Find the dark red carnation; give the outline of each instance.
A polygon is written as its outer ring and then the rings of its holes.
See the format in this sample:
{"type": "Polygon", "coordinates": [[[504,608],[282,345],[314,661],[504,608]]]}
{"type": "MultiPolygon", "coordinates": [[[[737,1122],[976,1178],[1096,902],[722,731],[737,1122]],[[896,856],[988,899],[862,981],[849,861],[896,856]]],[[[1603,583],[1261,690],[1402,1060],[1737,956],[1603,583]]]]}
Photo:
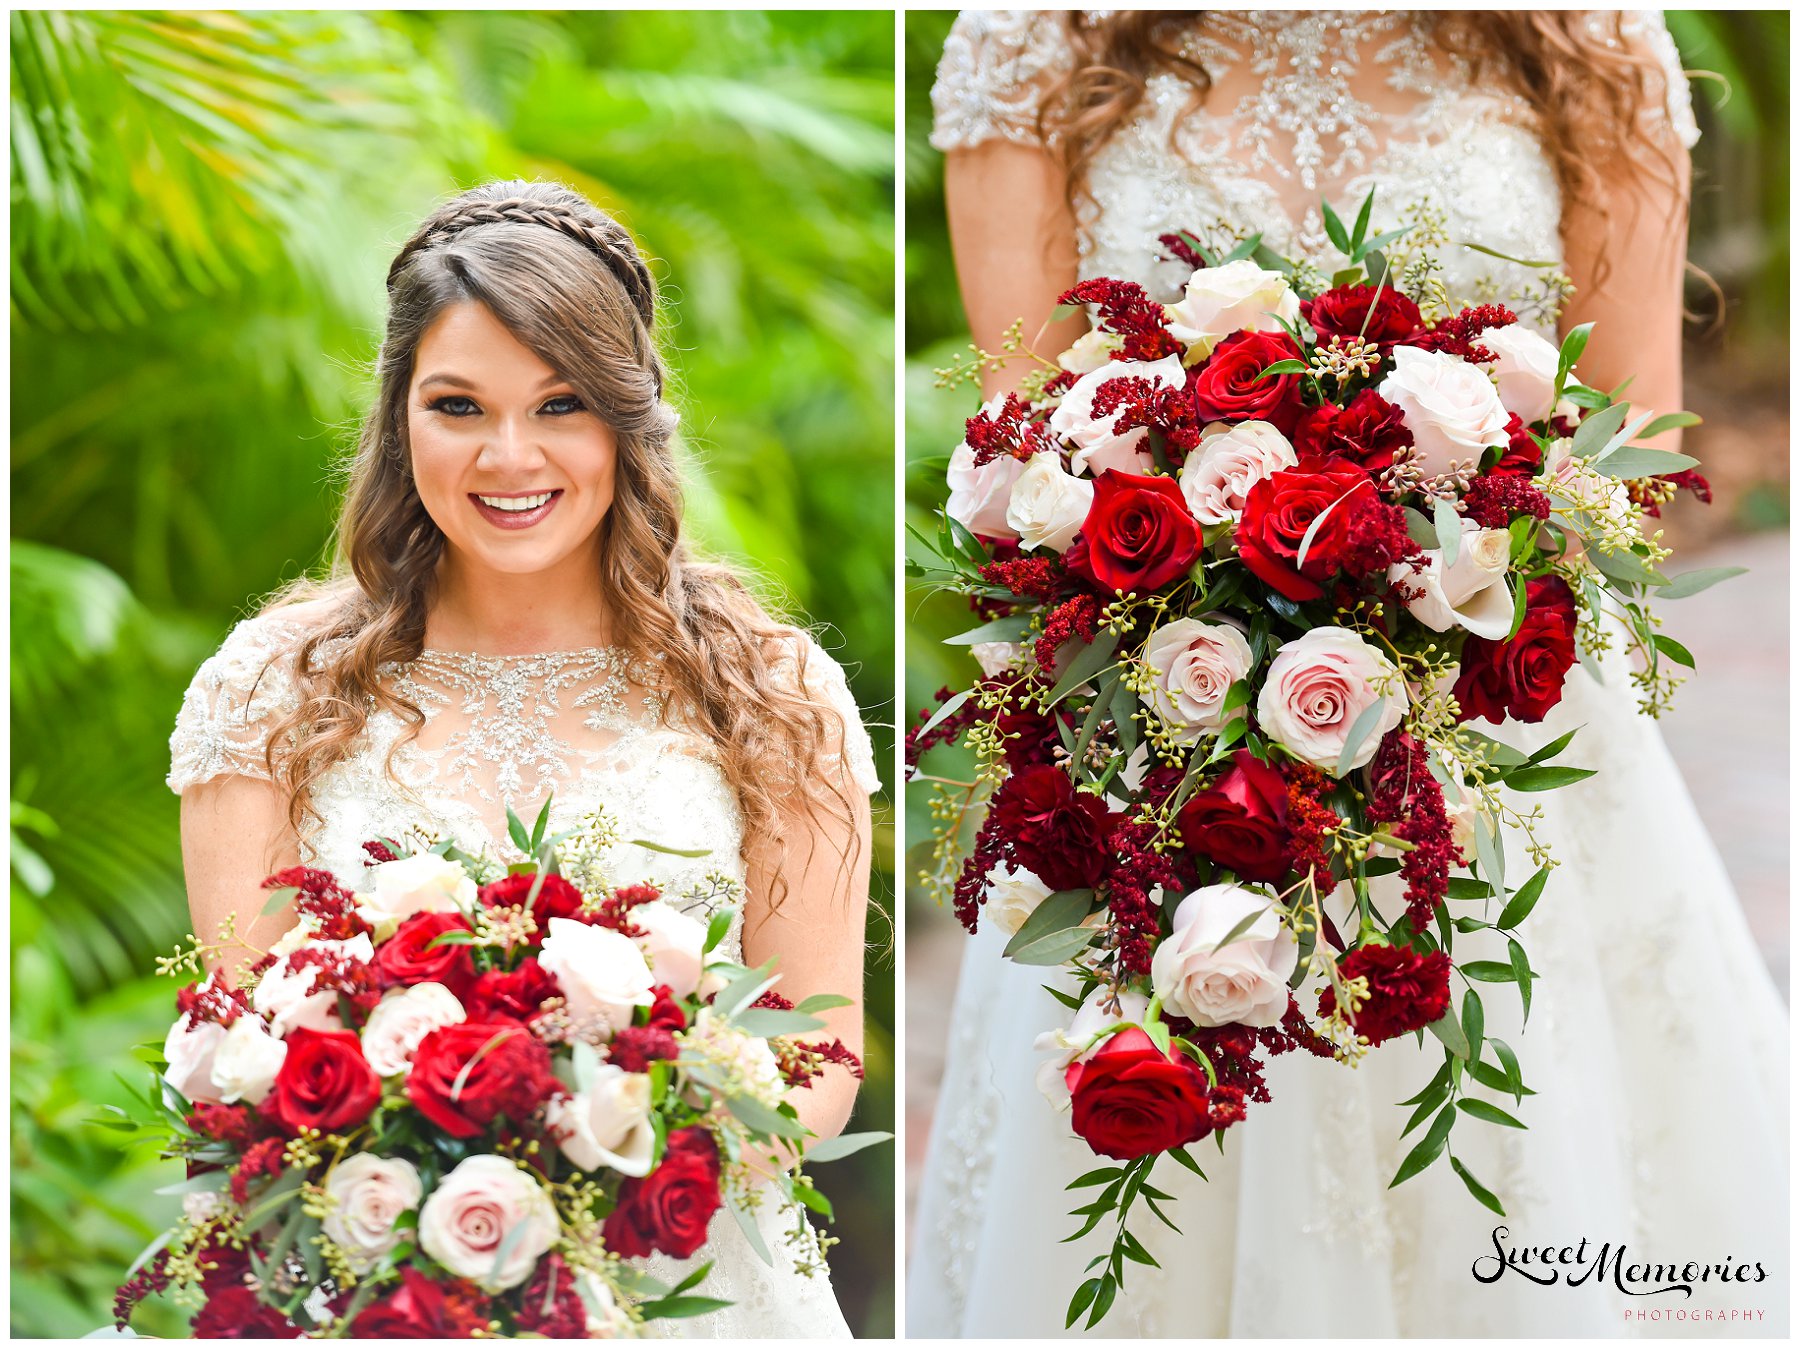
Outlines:
{"type": "Polygon", "coordinates": [[[562,990],[553,975],[543,969],[536,957],[526,957],[514,971],[496,969],[483,972],[476,981],[464,1006],[470,1019],[485,1022],[511,1021],[524,1025],[537,1016],[548,999],[562,996],[562,990]]]}
{"type": "Polygon", "coordinates": [[[658,1026],[625,1027],[617,1032],[608,1047],[608,1061],[630,1072],[647,1072],[650,1064],[657,1061],[672,1060],[679,1056],[679,1045],[670,1029],[658,1026]]]}
{"type": "Polygon", "coordinates": [[[551,1339],[586,1339],[587,1315],[585,1305],[575,1286],[574,1275],[560,1255],[552,1253],[543,1259],[525,1289],[517,1317],[517,1330],[551,1339]]]}
{"type": "Polygon", "coordinates": [[[1057,891],[1098,886],[1109,863],[1106,841],[1113,815],[1098,795],[1076,791],[1066,773],[1054,766],[1042,766],[1009,778],[995,797],[990,812],[1001,837],[1009,843],[1020,865],[1034,873],[1044,884],[1057,891]]]}
{"type": "Polygon", "coordinates": [[[432,982],[443,984],[461,999],[466,998],[476,978],[471,950],[467,944],[430,945],[437,937],[449,931],[473,931],[463,915],[452,911],[419,912],[401,922],[394,935],[376,949],[373,965],[382,988],[432,982]]]}
{"type": "Polygon", "coordinates": [[[1290,870],[1287,852],[1287,783],[1278,771],[1260,761],[1246,749],[1236,750],[1229,769],[1218,780],[1189,799],[1177,817],[1184,842],[1191,851],[1235,872],[1243,879],[1268,882],[1279,881],[1290,870]]]}
{"type": "MultiPolygon", "coordinates": [[[[1423,953],[1388,944],[1371,944],[1356,948],[1339,961],[1339,971],[1346,980],[1367,977],[1370,994],[1352,1022],[1357,1033],[1374,1045],[1440,1021],[1450,1006],[1449,976],[1452,963],[1442,951],[1423,953]]],[[[1334,988],[1328,985],[1320,993],[1320,1014],[1325,1017],[1333,1016],[1338,1006],[1334,988]]]]}
{"type": "Polygon", "coordinates": [[[192,1322],[192,1333],[195,1338],[295,1338],[302,1334],[301,1330],[275,1309],[262,1303],[254,1292],[242,1284],[223,1287],[209,1295],[205,1304],[192,1322]]]}
{"type": "Polygon", "coordinates": [[[287,1052],[272,1089],[261,1109],[291,1134],[308,1127],[325,1132],[345,1130],[364,1121],[380,1099],[380,1081],[363,1056],[359,1037],[353,1032],[296,1028],[285,1034],[287,1052]]]}
{"type": "Polygon", "coordinates": [[[1576,660],[1575,639],[1577,620],[1574,596],[1562,577],[1548,575],[1528,582],[1525,616],[1518,632],[1509,640],[1497,642],[1471,636],[1463,647],[1461,671],[1453,688],[1464,721],[1481,718],[1497,724],[1510,718],[1529,723],[1539,722],[1561,699],[1566,674],[1576,660]]]}
{"type": "Polygon", "coordinates": [[[365,1307],[350,1326],[353,1337],[363,1339],[416,1338],[470,1338],[487,1324],[484,1301],[472,1287],[457,1280],[441,1284],[411,1265],[402,1267],[399,1286],[365,1307]]]}
{"type": "Polygon", "coordinates": [[[1373,474],[1392,466],[1395,451],[1415,443],[1399,409],[1370,389],[1363,389],[1341,408],[1330,402],[1309,410],[1299,420],[1293,442],[1299,459],[1346,460],[1373,474]]]}
{"type": "Polygon", "coordinates": [[[1131,1027],[1107,1039],[1086,1061],[1072,1064],[1065,1075],[1073,1103],[1072,1128],[1098,1153],[1123,1161],[1185,1145],[1209,1132],[1207,1079],[1196,1063],[1178,1051],[1161,1052],[1142,1029],[1131,1027]]]}
{"type": "Polygon", "coordinates": [[[1507,425],[1508,445],[1498,460],[1487,472],[1491,475],[1531,478],[1536,476],[1543,465],[1543,450],[1517,413],[1509,414],[1507,425]]]}
{"type": "Polygon", "coordinates": [[[1334,337],[1344,346],[1357,339],[1377,344],[1385,355],[1391,348],[1414,334],[1421,327],[1421,315],[1416,303],[1390,286],[1379,287],[1366,283],[1336,287],[1301,305],[1301,312],[1317,333],[1320,345],[1329,345],[1334,337]]]}
{"type": "Polygon", "coordinates": [[[516,1023],[463,1022],[435,1029],[420,1042],[406,1080],[406,1095],[425,1116],[456,1138],[475,1138],[502,1113],[515,1125],[523,1122],[558,1085],[551,1072],[549,1052],[541,1042],[516,1023]]]}
{"type": "Polygon", "coordinates": [[[1335,464],[1305,463],[1261,480],[1250,488],[1235,539],[1241,558],[1250,571],[1287,598],[1297,601],[1316,599],[1323,593],[1323,583],[1341,570],[1351,543],[1350,528],[1361,498],[1368,504],[1381,504],[1372,479],[1359,468],[1342,462],[1335,464]],[[1303,564],[1298,560],[1301,545],[1319,517],[1325,516],[1308,544],[1303,564]]]}
{"type": "Polygon", "coordinates": [[[627,1178],[621,1186],[617,1206],[604,1222],[603,1237],[609,1252],[628,1259],[647,1257],[659,1251],[680,1258],[691,1256],[705,1241],[710,1220],[719,1207],[721,1166],[717,1148],[707,1130],[692,1126],[670,1133],[662,1161],[644,1178],[627,1178]]]}
{"type": "MultiPolygon", "coordinates": [[[[1080,534],[1085,547],[1081,571],[1107,590],[1121,593],[1153,591],[1183,575],[1201,553],[1202,533],[1175,480],[1106,470],[1096,482],[1094,496],[1080,534]]],[[[1075,564],[1067,554],[1064,560],[1073,568],[1075,564]]]]}
{"type": "Polygon", "coordinates": [[[1221,340],[1208,360],[1190,378],[1198,421],[1202,426],[1214,422],[1267,421],[1290,438],[1304,407],[1299,373],[1289,373],[1258,380],[1264,370],[1280,361],[1302,359],[1302,351],[1286,333],[1241,331],[1221,340]]]}
{"type": "MultiPolygon", "coordinates": [[[[547,934],[549,919],[554,918],[584,920],[582,894],[561,875],[544,875],[536,900],[529,903],[539,942],[547,934]]],[[[478,897],[483,904],[491,908],[525,906],[540,877],[538,873],[519,873],[481,887],[478,897]]]]}

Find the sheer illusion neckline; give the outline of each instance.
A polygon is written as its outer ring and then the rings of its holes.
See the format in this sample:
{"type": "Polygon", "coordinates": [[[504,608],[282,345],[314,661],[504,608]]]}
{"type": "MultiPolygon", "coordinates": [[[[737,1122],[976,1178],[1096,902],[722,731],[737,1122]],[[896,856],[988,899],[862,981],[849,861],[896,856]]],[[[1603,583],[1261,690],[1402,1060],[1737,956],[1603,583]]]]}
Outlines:
{"type": "Polygon", "coordinates": [[[630,657],[629,649],[616,645],[599,645],[585,647],[507,654],[501,654],[428,646],[422,648],[413,661],[432,659],[467,664],[479,663],[504,664],[538,661],[564,662],[599,658],[630,657]]]}

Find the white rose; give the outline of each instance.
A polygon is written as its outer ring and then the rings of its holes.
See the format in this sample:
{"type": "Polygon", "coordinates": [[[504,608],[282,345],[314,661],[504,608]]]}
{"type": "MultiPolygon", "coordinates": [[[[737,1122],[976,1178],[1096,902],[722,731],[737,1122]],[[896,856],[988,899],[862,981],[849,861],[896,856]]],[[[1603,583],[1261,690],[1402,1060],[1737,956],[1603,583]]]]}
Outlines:
{"type": "Polygon", "coordinates": [[[1560,359],[1560,349],[1524,325],[1515,324],[1484,330],[1475,339],[1476,344],[1492,350],[1498,358],[1490,367],[1501,402],[1507,411],[1517,415],[1528,425],[1542,421],[1551,414],[1556,375],[1560,359]]]}
{"type": "Polygon", "coordinates": [[[1409,612],[1428,628],[1441,633],[1457,626],[1488,640],[1499,640],[1510,630],[1513,613],[1513,598],[1501,581],[1507,573],[1511,540],[1507,529],[1484,529],[1468,518],[1461,520],[1462,537],[1455,562],[1446,570],[1441,549],[1425,549],[1426,567],[1416,571],[1408,562],[1390,566],[1388,579],[1404,589],[1424,591],[1423,596],[1405,601],[1409,612]]]}
{"type": "Polygon", "coordinates": [[[644,929],[647,935],[635,939],[650,966],[653,984],[667,984],[676,998],[683,998],[694,992],[701,978],[707,927],[692,917],[659,900],[633,908],[629,916],[633,924],[644,929]]]}
{"type": "Polygon", "coordinates": [[[1095,476],[1111,468],[1139,474],[1152,465],[1143,449],[1149,432],[1145,427],[1117,434],[1113,430],[1119,415],[1118,411],[1096,420],[1092,409],[1100,386],[1114,379],[1141,378],[1176,389],[1184,387],[1186,377],[1178,357],[1170,356],[1154,362],[1115,361],[1082,376],[1064,395],[1049,420],[1052,431],[1072,444],[1071,468],[1095,476]]]}
{"type": "Polygon", "coordinates": [[[1027,870],[999,864],[990,871],[986,879],[987,888],[986,911],[1004,931],[1015,935],[1033,912],[1053,892],[1035,874],[1027,870]]]}
{"type": "Polygon", "coordinates": [[[390,934],[402,920],[420,912],[452,911],[470,912],[476,903],[477,887],[461,865],[433,853],[423,853],[376,865],[370,869],[371,891],[357,894],[360,915],[380,933],[390,934]]]}
{"type": "Polygon", "coordinates": [[[215,1051],[211,1076],[221,1101],[228,1104],[242,1100],[253,1105],[260,1104],[270,1091],[287,1054],[287,1044],[271,1034],[261,1016],[247,1014],[238,1016],[215,1051]]]}
{"type": "Polygon", "coordinates": [[[1401,722],[1406,695],[1394,668],[1384,655],[1351,630],[1330,626],[1314,629],[1281,647],[1270,666],[1256,706],[1262,729],[1299,757],[1334,775],[1350,731],[1364,711],[1379,701],[1384,705],[1378,720],[1352,756],[1349,767],[1361,767],[1373,757],[1383,737],[1401,722]]]}
{"type": "Polygon", "coordinates": [[[1082,526],[1095,495],[1092,481],[1075,477],[1063,470],[1059,455],[1052,451],[1034,454],[1013,486],[1005,520],[1025,548],[1047,547],[1058,553],[1066,551],[1082,526]]]}
{"type": "Polygon", "coordinates": [[[635,1338],[635,1327],[629,1315],[619,1304],[611,1288],[601,1279],[589,1271],[581,1271],[575,1275],[575,1285],[587,1311],[585,1329],[588,1338],[635,1338]]]}
{"type": "Polygon", "coordinates": [[[225,1028],[212,1021],[196,1022],[191,1014],[183,1014],[174,1024],[166,1037],[163,1052],[168,1065],[165,1075],[168,1086],[192,1103],[203,1101],[217,1103],[221,1100],[211,1078],[216,1055],[226,1035],[225,1028]]]}
{"type": "Polygon", "coordinates": [[[199,1227],[225,1211],[225,1196],[217,1191],[189,1192],[182,1197],[183,1217],[194,1227],[199,1227]]]}
{"type": "Polygon", "coordinates": [[[1507,445],[1507,411],[1492,381],[1481,369],[1452,355],[1399,345],[1392,352],[1393,369],[1380,386],[1379,394],[1400,409],[1404,423],[1413,434],[1415,454],[1422,470],[1428,477],[1445,473],[1458,463],[1478,463],[1486,447],[1507,445]]]}
{"type": "Polygon", "coordinates": [[[407,1072],[420,1042],[434,1029],[466,1021],[466,1010],[453,992],[440,983],[424,982],[404,989],[390,990],[371,1013],[363,1032],[362,1045],[365,1059],[379,1076],[386,1077],[407,1072]]]}
{"type": "Polygon", "coordinates": [[[1011,667],[1018,659],[1022,650],[1021,645],[1013,642],[982,642],[972,644],[969,649],[984,675],[991,677],[1011,667]]]}
{"type": "Polygon", "coordinates": [[[632,940],[613,930],[553,916],[538,959],[541,967],[556,978],[565,995],[570,1013],[577,1021],[593,1023],[593,1031],[600,1040],[609,1040],[617,1030],[629,1024],[633,1009],[654,1002],[650,989],[655,981],[643,954],[632,940]]]}
{"type": "Polygon", "coordinates": [[[1299,301],[1282,273],[1266,270],[1246,258],[1219,265],[1194,271],[1187,284],[1181,302],[1164,308],[1170,334],[1187,346],[1187,364],[1195,364],[1210,355],[1217,342],[1237,331],[1278,331],[1282,320],[1294,324],[1300,316],[1299,301]]]}
{"type": "Polygon", "coordinates": [[[354,1153],[333,1167],[324,1182],[325,1193],[333,1201],[329,1215],[323,1221],[324,1234],[344,1250],[357,1269],[366,1269],[398,1244],[397,1220],[408,1211],[418,1207],[424,1191],[420,1175],[412,1163],[400,1158],[383,1158],[367,1152],[354,1153]]]}
{"type": "MultiPolygon", "coordinates": [[[[946,514],[976,535],[1009,540],[1017,537],[1005,521],[1012,485],[1024,470],[1024,465],[1009,455],[1002,455],[977,468],[974,450],[964,441],[952,454],[947,474],[949,496],[945,506],[946,514]]],[[[1003,404],[1004,398],[996,397],[983,406],[981,413],[992,417],[1003,404]]]]}
{"type": "Polygon", "coordinates": [[[735,1078],[757,1098],[770,1105],[778,1105],[785,1095],[786,1084],[768,1041],[731,1025],[710,1008],[701,1009],[694,1023],[687,1031],[678,1033],[678,1039],[700,1056],[723,1068],[728,1075],[735,1078]]]}
{"type": "Polygon", "coordinates": [[[1298,962],[1298,941],[1282,923],[1272,898],[1232,883],[1206,886],[1183,899],[1174,914],[1172,934],[1157,947],[1152,959],[1152,986],[1168,1010],[1206,1027],[1238,1023],[1265,1028],[1277,1025],[1288,1007],[1288,981],[1298,962]],[[1218,945],[1251,915],[1259,915],[1230,945],[1218,945]]]}
{"type": "Polygon", "coordinates": [[[1256,483],[1298,463],[1294,447],[1280,431],[1267,422],[1253,420],[1235,424],[1214,423],[1204,428],[1199,446],[1187,456],[1179,475],[1180,487],[1193,515],[1205,526],[1239,521],[1248,492],[1256,483]]]}
{"type": "MultiPolygon", "coordinates": [[[[1142,658],[1155,671],[1150,696],[1153,707],[1181,743],[1195,743],[1203,733],[1219,731],[1227,721],[1221,707],[1232,684],[1248,675],[1253,663],[1249,644],[1236,626],[1185,618],[1164,624],[1151,633],[1142,658]]],[[[1242,711],[1234,709],[1233,717],[1242,716],[1242,711]]]]}
{"type": "Polygon", "coordinates": [[[555,1098],[548,1108],[546,1119],[564,1155],[579,1169],[589,1172],[605,1166],[628,1176],[641,1177],[650,1172],[655,1135],[650,1113],[651,1091],[649,1074],[630,1072],[612,1063],[598,1064],[588,1088],[572,1096],[555,1098]]]}
{"type": "Polygon", "coordinates": [[[1446,812],[1452,831],[1452,842],[1466,860],[1476,857],[1476,828],[1485,818],[1480,808],[1480,796],[1465,785],[1459,774],[1452,774],[1452,784],[1444,789],[1446,812]]]}
{"type": "Polygon", "coordinates": [[[1086,1061],[1099,1046],[1099,1042],[1090,1044],[1100,1033],[1119,1023],[1139,1023],[1148,1009],[1148,997],[1129,991],[1118,994],[1117,1010],[1110,1008],[1111,991],[1103,985],[1093,990],[1077,1011],[1066,1029],[1044,1032],[1035,1039],[1034,1048],[1050,1054],[1037,1069],[1036,1085],[1053,1107],[1060,1109],[1069,1105],[1070,1096],[1066,1082],[1066,1071],[1078,1061],[1086,1061]]]}
{"type": "Polygon", "coordinates": [[[1559,507],[1578,498],[1585,502],[1599,503],[1599,510],[1573,512],[1581,534],[1590,535],[1601,521],[1620,531],[1637,531],[1641,516],[1623,481],[1608,477],[1592,467],[1591,458],[1573,455],[1573,439],[1560,438],[1552,441],[1546,454],[1545,489],[1553,495],[1552,506],[1559,507]]]}
{"type": "Polygon", "coordinates": [[[1123,341],[1122,335],[1093,329],[1079,338],[1057,358],[1059,366],[1066,371],[1080,375],[1101,368],[1111,360],[1112,354],[1121,348],[1123,341]]]}
{"type": "Polygon", "coordinates": [[[318,930],[318,920],[309,915],[302,915],[299,921],[279,938],[269,949],[271,954],[280,957],[289,955],[311,941],[318,930]]]}
{"type": "MultiPolygon", "coordinates": [[[[337,1008],[338,994],[329,990],[313,992],[319,970],[313,965],[292,966],[289,956],[284,956],[264,972],[252,993],[252,1008],[270,1018],[270,1029],[278,1036],[284,1037],[295,1028],[330,1030],[340,1028],[337,1008]]],[[[367,933],[344,941],[308,941],[305,948],[350,960],[370,962],[375,954],[367,933]]]]}
{"type": "Polygon", "coordinates": [[[548,1193],[512,1160],[484,1153],[466,1158],[444,1177],[423,1204],[418,1219],[419,1242],[425,1252],[454,1275],[471,1280],[493,1294],[522,1284],[559,1236],[558,1214],[548,1193]]]}

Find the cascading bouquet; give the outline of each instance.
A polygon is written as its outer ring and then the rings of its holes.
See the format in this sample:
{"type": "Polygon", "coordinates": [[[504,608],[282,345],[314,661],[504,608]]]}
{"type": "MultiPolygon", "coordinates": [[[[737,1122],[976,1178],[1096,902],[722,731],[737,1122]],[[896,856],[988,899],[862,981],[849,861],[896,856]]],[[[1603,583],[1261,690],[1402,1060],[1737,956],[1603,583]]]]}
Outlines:
{"type": "MultiPolygon", "coordinates": [[[[600,862],[620,841],[602,813],[547,839],[548,804],[530,831],[509,811],[511,839],[530,861],[509,868],[430,836],[371,842],[367,893],[354,894],[326,871],[298,867],[269,878],[268,914],[294,906],[301,922],[230,984],[214,974],[181,990],[155,1092],[143,1099],[170,1156],[188,1162],[181,1219],[129,1271],[114,1308],[121,1330],[142,1298],[171,1289],[200,1337],[631,1337],[655,1319],[700,1315],[730,1305],[696,1291],[710,1265],[667,1287],[631,1263],[658,1253],[686,1259],[700,1252],[717,1209],[727,1207],[763,1259],[773,1261],[754,1210],[779,1199],[831,1216],[798,1162],[839,1158],[888,1135],[839,1136],[813,1145],[789,1098],[835,1064],[861,1077],[860,1063],[841,1043],[805,1040],[825,1024],[812,1014],[848,1001],[820,994],[795,1007],[773,990],[772,966],[751,970],[718,954],[732,923],[735,882],[716,875],[674,904],[649,885],[608,886],[600,862]],[[713,911],[703,923],[681,906],[713,911]]],[[[821,1268],[828,1239],[799,1220],[781,1242],[804,1273],[821,1268]]],[[[178,949],[161,970],[200,973],[200,959],[243,952],[231,922],[217,945],[178,949]]],[[[118,1111],[120,1128],[146,1127],[118,1111]]]]}
{"type": "MultiPolygon", "coordinates": [[[[1408,226],[1370,236],[1371,194],[1351,228],[1326,204],[1326,230],[1347,264],[1334,275],[1274,256],[1259,239],[1163,235],[1168,254],[1195,269],[1178,304],[1163,306],[1132,282],[1090,279],[1062,295],[1057,317],[1090,307],[1095,329],[974,418],[947,466],[949,494],[936,540],[914,535],[939,561],[908,570],[967,597],[983,623],[950,641],[971,647],[984,677],[941,702],[907,738],[914,779],[934,782],[939,835],[923,878],[973,933],[984,906],[1014,962],[1062,969],[1069,1024],[1042,1037],[1041,1087],[1095,1152],[1117,1161],[1070,1182],[1098,1195],[1075,1211],[1082,1236],[1116,1213],[1116,1239],[1071,1300],[1068,1320],[1097,1324],[1114,1301],[1128,1261],[1154,1263],[1125,1223],[1137,1198],[1167,1224],[1149,1175],[1162,1154],[1199,1173],[1188,1146],[1235,1124],[1267,1099],[1262,1057],[1297,1050],[1351,1064],[1385,1040],[1429,1030],[1445,1055],[1402,1134],[1426,1129],[1393,1178],[1397,1185],[1445,1155],[1458,1117],[1525,1127],[1470,1084],[1520,1100],[1528,1093],[1512,1046],[1484,1034],[1480,984],[1513,984],[1528,1017],[1534,974],[1519,935],[1555,864],[1511,793],[1558,790],[1591,774],[1556,762],[1574,732],[1525,753],[1471,724],[1538,723],[1560,700],[1571,667],[1623,642],[1645,711],[1657,714],[1691,655],[1658,629],[1646,600],[1694,594],[1737,568],[1665,576],[1666,547],[1643,524],[1683,486],[1709,497],[1693,458],[1630,443],[1698,420],[1686,413],[1644,417],[1576,376],[1588,325],[1554,346],[1519,321],[1522,313],[1552,328],[1570,287],[1554,273],[1506,306],[1452,307],[1439,277],[1442,219],[1417,211],[1408,226]],[[959,738],[976,753],[974,781],[949,781],[918,769],[921,753],[959,738]],[[1518,832],[1536,871],[1509,890],[1502,831],[1518,832]],[[1457,936],[1495,958],[1455,959],[1457,936]]],[[[1028,353],[1016,324],[1000,354],[975,353],[939,376],[951,385],[1028,353]]],[[[1500,1213],[1501,1203],[1454,1154],[1448,1161],[1476,1199],[1500,1213]]]]}

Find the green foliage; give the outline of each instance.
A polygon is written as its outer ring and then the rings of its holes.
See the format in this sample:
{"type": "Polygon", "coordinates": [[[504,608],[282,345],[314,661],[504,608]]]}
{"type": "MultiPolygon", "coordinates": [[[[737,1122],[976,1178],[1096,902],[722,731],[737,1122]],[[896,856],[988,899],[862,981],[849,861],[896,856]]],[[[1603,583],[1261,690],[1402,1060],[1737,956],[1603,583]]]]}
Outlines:
{"type": "MultiPolygon", "coordinates": [[[[126,1050],[164,1031],[175,985],[142,977],[187,927],[174,797],[162,786],[168,733],[191,671],[256,599],[324,558],[340,463],[369,390],[388,257],[416,220],[455,189],[495,176],[559,178],[618,214],[656,260],[688,468],[689,522],[702,548],[756,570],[772,597],[822,624],[870,720],[887,722],[892,704],[893,45],[891,16],[876,13],[150,12],[36,11],[11,16],[13,160],[13,625],[14,1333],[78,1335],[105,1322],[113,1283],[178,1202],[149,1192],[177,1177],[83,1121],[142,1076],[126,1050]]],[[[832,1166],[840,1207],[837,1289],[859,1334],[891,1332],[892,1153],[873,1148],[832,1166]]],[[[872,927],[867,1072],[854,1129],[893,1128],[892,987],[884,925],[872,927]]],[[[877,806],[877,897],[892,893],[894,824],[877,806]]],[[[878,763],[890,761],[890,735],[877,731],[878,763]]],[[[179,1334],[173,1315],[144,1329],[179,1334]]]]}

